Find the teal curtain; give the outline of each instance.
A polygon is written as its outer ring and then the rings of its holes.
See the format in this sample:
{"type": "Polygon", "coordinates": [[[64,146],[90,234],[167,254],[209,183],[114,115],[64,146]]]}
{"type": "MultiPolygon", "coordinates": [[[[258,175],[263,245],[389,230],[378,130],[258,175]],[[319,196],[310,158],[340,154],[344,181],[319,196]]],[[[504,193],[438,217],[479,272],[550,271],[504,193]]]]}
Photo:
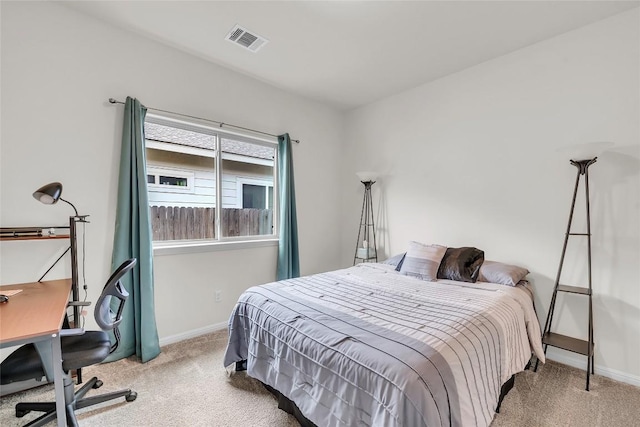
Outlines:
{"type": "Polygon", "coordinates": [[[292,152],[291,141],[288,133],[278,136],[278,178],[279,200],[279,244],[277,266],[277,280],[281,280],[298,277],[300,276],[299,263],[298,238],[296,209],[292,152]]]}
{"type": "Polygon", "coordinates": [[[127,97],[124,109],[124,115],[115,230],[112,258],[112,271],[120,265],[124,260],[135,257],[138,262],[132,273],[125,276],[123,283],[130,295],[124,307],[123,319],[119,327],[121,338],[120,344],[116,351],[109,356],[108,361],[117,360],[135,354],[144,362],[151,360],[160,353],[160,349],[155,317],[153,268],[152,237],[147,188],[144,125],[146,109],[138,100],[127,97]]]}

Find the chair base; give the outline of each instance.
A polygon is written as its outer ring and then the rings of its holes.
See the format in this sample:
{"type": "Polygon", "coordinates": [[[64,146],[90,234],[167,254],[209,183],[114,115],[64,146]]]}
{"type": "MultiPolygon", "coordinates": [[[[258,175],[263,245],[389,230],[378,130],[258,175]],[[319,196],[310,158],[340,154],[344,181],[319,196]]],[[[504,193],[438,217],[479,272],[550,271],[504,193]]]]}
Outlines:
{"type": "MultiPolygon", "coordinates": [[[[78,427],[78,422],[74,411],[80,409],[122,397],[128,402],[134,401],[137,397],[137,393],[129,389],[122,390],[85,398],[84,395],[91,389],[97,389],[104,384],[95,377],[88,381],[79,389],[74,394],[74,385],[72,380],[68,376],[64,378],[67,424],[70,427],[78,427]]],[[[28,423],[23,427],[35,427],[42,426],[56,419],[56,402],[21,402],[16,405],[16,417],[22,417],[33,411],[44,412],[43,415],[28,423]]]]}

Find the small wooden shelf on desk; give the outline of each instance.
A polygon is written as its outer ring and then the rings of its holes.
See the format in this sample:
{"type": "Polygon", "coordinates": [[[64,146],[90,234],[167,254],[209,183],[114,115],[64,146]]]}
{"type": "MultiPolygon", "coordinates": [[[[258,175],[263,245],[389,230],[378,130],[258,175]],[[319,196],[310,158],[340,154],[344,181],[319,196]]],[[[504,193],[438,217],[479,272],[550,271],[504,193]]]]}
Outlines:
{"type": "Polygon", "coordinates": [[[57,235],[27,236],[1,236],[0,241],[8,241],[29,240],[45,240],[64,239],[68,239],[71,237],[67,234],[55,234],[57,235]]]}

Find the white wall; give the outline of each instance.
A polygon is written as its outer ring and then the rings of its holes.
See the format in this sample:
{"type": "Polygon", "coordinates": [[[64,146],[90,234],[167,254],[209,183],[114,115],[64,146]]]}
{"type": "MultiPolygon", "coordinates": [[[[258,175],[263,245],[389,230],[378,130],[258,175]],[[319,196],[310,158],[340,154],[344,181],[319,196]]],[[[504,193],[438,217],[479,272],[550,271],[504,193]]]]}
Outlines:
{"type": "MultiPolygon", "coordinates": [[[[537,44],[351,112],[346,119],[347,152],[345,156],[344,182],[353,182],[343,190],[346,228],[343,234],[343,259],[346,263],[353,256],[362,189],[355,176],[357,170],[377,170],[384,174],[373,187],[381,244],[387,255],[403,252],[409,239],[452,246],[475,246],[484,250],[487,259],[519,264],[528,268],[537,294],[535,302],[543,326],[556,276],[577,169],[569,164],[569,154],[557,152],[559,146],[597,141],[614,141],[617,147],[602,154],[590,169],[596,356],[596,372],[640,384],[640,130],[639,14],[637,9],[537,44]]],[[[586,338],[586,297],[572,296],[558,312],[563,333],[586,338]]],[[[586,245],[572,239],[563,277],[566,284],[586,285],[586,245]]],[[[549,357],[586,366],[586,358],[550,348],[549,357]]],[[[584,204],[579,198],[576,214],[576,227],[585,224],[584,204]]]]}
{"type": "MultiPolygon", "coordinates": [[[[334,247],[339,240],[338,175],[325,173],[327,164],[337,164],[343,129],[341,113],[173,49],[105,24],[60,5],[47,2],[2,2],[1,6],[2,98],[0,224],[4,227],[67,223],[71,208],[62,204],[47,207],[35,201],[30,194],[44,183],[59,181],[64,184],[63,197],[73,202],[82,214],[89,214],[91,223],[86,228],[86,278],[89,285],[89,300],[95,301],[109,273],[113,231],[123,107],[107,104],[109,96],[123,101],[127,95],[135,96],[148,106],[236,124],[276,134],[286,132],[302,141],[294,150],[302,274],[306,274],[338,268],[340,257],[334,247]]],[[[275,280],[276,248],[272,247],[155,257],[155,279],[157,318],[160,337],[166,341],[185,333],[226,322],[237,297],[248,286],[275,280]],[[222,301],[214,304],[213,289],[221,290],[222,301]]],[[[0,244],[0,277],[2,284],[36,280],[65,245],[60,242],[13,242],[0,244]]],[[[69,276],[66,260],[49,278],[69,276]]]]}

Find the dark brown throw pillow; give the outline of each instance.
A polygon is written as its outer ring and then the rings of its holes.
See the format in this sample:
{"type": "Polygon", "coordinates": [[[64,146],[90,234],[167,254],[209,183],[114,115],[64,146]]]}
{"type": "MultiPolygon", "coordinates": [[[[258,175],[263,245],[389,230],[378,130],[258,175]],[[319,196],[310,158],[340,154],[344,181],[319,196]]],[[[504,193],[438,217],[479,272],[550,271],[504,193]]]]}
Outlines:
{"type": "Polygon", "coordinates": [[[459,248],[448,248],[440,264],[437,274],[437,279],[445,279],[475,283],[478,278],[479,272],[484,260],[484,252],[474,247],[463,247],[459,248]]]}

